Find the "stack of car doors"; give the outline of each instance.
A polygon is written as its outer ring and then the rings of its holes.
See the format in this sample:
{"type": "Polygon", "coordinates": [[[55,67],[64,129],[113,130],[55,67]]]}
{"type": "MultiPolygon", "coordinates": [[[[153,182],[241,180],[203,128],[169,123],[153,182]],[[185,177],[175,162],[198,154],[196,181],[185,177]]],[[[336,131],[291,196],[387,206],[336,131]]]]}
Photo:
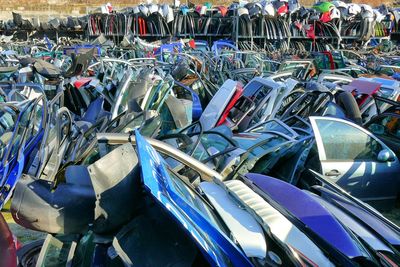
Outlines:
{"type": "MultiPolygon", "coordinates": [[[[23,45],[14,51],[5,50],[0,56],[0,97],[0,208],[10,201],[14,221],[25,228],[46,233],[47,237],[17,249],[20,266],[94,266],[173,266],[395,266],[400,265],[400,229],[376,210],[396,207],[400,194],[399,105],[400,83],[385,76],[375,77],[380,69],[371,66],[363,55],[349,50],[327,51],[323,40],[338,40],[342,6],[322,2],[309,9],[298,9],[294,2],[276,1],[272,3],[232,4],[229,8],[205,5],[198,8],[182,6],[174,11],[165,5],[140,5],[123,13],[91,14],[90,30],[92,34],[125,35],[122,46],[109,46],[99,38],[95,45],[75,44],[60,45],[46,40],[29,42],[31,57],[24,55],[23,45]],[[207,41],[189,40],[152,42],[138,39],[137,35],[154,36],[207,37],[207,41]],[[212,41],[222,35],[233,37],[235,28],[242,34],[254,38],[262,36],[259,45],[238,36],[239,43],[229,40],[212,41]],[[306,41],[323,51],[304,53],[306,41]],[[298,41],[290,42],[289,34],[297,34],[298,41]]],[[[375,65],[395,70],[400,59],[376,50],[375,65]]],[[[369,35],[371,16],[368,7],[359,6],[361,11],[347,18],[349,22],[362,17],[369,35]]],[[[0,247],[9,247],[12,238],[0,217],[0,247]]],[[[61,19],[51,25],[64,27],[61,19]]]]}

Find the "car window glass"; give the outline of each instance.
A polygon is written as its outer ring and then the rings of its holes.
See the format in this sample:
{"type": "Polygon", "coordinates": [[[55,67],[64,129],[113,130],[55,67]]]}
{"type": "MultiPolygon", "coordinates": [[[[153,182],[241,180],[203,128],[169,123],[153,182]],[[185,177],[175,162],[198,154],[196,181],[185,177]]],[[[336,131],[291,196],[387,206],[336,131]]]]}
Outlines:
{"type": "Polygon", "coordinates": [[[326,78],[322,81],[326,82],[330,82],[336,84],[340,86],[349,84],[351,82],[347,80],[342,80],[334,77],[330,78],[328,78],[330,77],[326,78]]]}
{"type": "Polygon", "coordinates": [[[251,96],[252,100],[257,104],[261,101],[269,94],[272,89],[271,87],[263,86],[262,87],[260,90],[259,89],[255,95],[251,96]]]}
{"type": "Polygon", "coordinates": [[[305,69],[311,64],[307,62],[286,62],[282,64],[279,70],[280,71],[284,71],[296,69],[305,69]]]}
{"type": "Polygon", "coordinates": [[[276,135],[271,138],[269,138],[268,142],[263,143],[259,146],[258,146],[254,149],[255,153],[255,154],[259,153],[261,154],[265,153],[266,150],[269,150],[273,148],[275,149],[279,149],[283,144],[289,141],[289,139],[281,136],[276,135]]]}
{"type": "Polygon", "coordinates": [[[227,149],[231,146],[229,142],[224,138],[221,136],[217,134],[203,134],[201,137],[200,143],[198,147],[196,149],[193,156],[200,161],[206,160],[208,158],[214,154],[225,151],[227,149]]]}
{"type": "Polygon", "coordinates": [[[277,71],[277,70],[279,67],[279,63],[271,61],[265,60],[262,61],[263,71],[266,72],[273,72],[277,71]]]}
{"type": "Polygon", "coordinates": [[[396,68],[388,67],[381,67],[379,71],[380,73],[385,74],[391,76],[396,72],[397,72],[396,68]]]}
{"type": "Polygon", "coordinates": [[[379,96],[390,99],[393,97],[394,93],[394,89],[383,87],[382,87],[378,90],[377,95],[379,96]]]}
{"type": "Polygon", "coordinates": [[[324,111],[324,116],[332,116],[337,118],[341,118],[345,119],[346,117],[346,116],[343,110],[335,103],[330,101],[330,102],[327,103],[325,113],[324,111]]]}
{"type": "MultiPolygon", "coordinates": [[[[258,106],[273,89],[269,87],[257,82],[251,82],[244,92],[242,97],[238,100],[234,107],[230,112],[230,116],[231,120],[235,123],[242,119],[243,114],[248,112],[248,116],[251,116],[257,108],[260,108],[256,115],[259,119],[264,113],[264,109],[258,106]],[[254,105],[256,109],[248,111],[254,107],[254,105]]],[[[266,103],[265,105],[269,102],[266,103]]]]}
{"type": "Polygon", "coordinates": [[[323,54],[322,54],[315,55],[314,60],[314,61],[318,69],[330,69],[330,61],[328,55],[323,54]]]}
{"type": "Polygon", "coordinates": [[[171,84],[168,82],[161,81],[150,90],[152,90],[152,94],[150,96],[149,101],[150,102],[146,103],[145,110],[159,110],[159,109],[166,99],[166,96],[169,92],[171,88],[171,84]]]}
{"type": "Polygon", "coordinates": [[[376,161],[378,153],[382,150],[381,145],[373,138],[361,130],[348,124],[339,121],[321,120],[316,121],[320,133],[327,160],[367,160],[376,161]]]}
{"type": "Polygon", "coordinates": [[[136,129],[143,123],[143,119],[144,119],[142,114],[138,116],[134,118],[133,118],[126,123],[123,128],[118,131],[119,132],[124,133],[128,133],[136,129]]]}
{"type": "Polygon", "coordinates": [[[282,133],[289,136],[294,136],[292,135],[294,134],[276,121],[273,120],[269,121],[252,130],[252,132],[260,132],[273,131],[282,133]]]}
{"type": "Polygon", "coordinates": [[[21,113],[14,138],[10,147],[11,151],[8,155],[8,160],[15,156],[20,148],[23,142],[28,142],[24,144],[27,145],[31,138],[38,133],[42,120],[42,111],[43,99],[36,104],[30,103],[27,109],[21,113]],[[25,130],[27,130],[25,140],[22,140],[23,136],[25,130]]]}
{"type": "Polygon", "coordinates": [[[5,151],[7,146],[11,140],[13,133],[15,122],[16,116],[15,118],[15,113],[10,110],[9,112],[0,113],[0,157],[3,158],[5,151]]]}
{"type": "Polygon", "coordinates": [[[396,116],[386,116],[379,119],[370,125],[369,128],[373,133],[390,138],[400,138],[400,118],[396,116]]]}
{"type": "Polygon", "coordinates": [[[116,105],[118,109],[116,110],[118,111],[117,115],[123,112],[128,109],[128,105],[130,100],[136,99],[137,103],[141,106],[141,99],[142,101],[141,94],[143,92],[137,89],[138,81],[138,75],[130,70],[125,73],[124,77],[118,87],[117,92],[117,97],[115,105],[116,105]]]}
{"type": "MultiPolygon", "coordinates": [[[[370,105],[371,106],[375,106],[373,102],[372,105],[371,104],[372,100],[373,101],[375,100],[371,97],[368,97],[360,106],[360,110],[362,110],[366,107],[370,105]]],[[[366,95],[360,94],[358,95],[355,96],[355,97],[358,102],[366,95]]],[[[369,109],[370,108],[363,112],[366,113],[369,109]]]]}
{"type": "Polygon", "coordinates": [[[2,135],[13,130],[15,123],[15,117],[14,119],[15,113],[10,110],[9,112],[1,112],[0,115],[0,134],[2,135]]]}
{"type": "Polygon", "coordinates": [[[70,240],[69,236],[53,237],[55,236],[48,235],[45,244],[42,249],[41,253],[44,257],[42,262],[38,263],[38,266],[56,266],[67,265],[68,260],[68,256],[75,247],[72,240],[70,240]]]}
{"type": "Polygon", "coordinates": [[[15,156],[18,152],[19,148],[20,148],[24,131],[28,125],[29,115],[33,107],[32,105],[30,108],[29,108],[22,114],[15,133],[15,138],[14,138],[10,147],[11,151],[8,155],[7,160],[9,160],[15,156]]]}
{"type": "Polygon", "coordinates": [[[33,118],[34,120],[30,123],[33,123],[33,135],[36,135],[38,132],[40,130],[43,118],[43,100],[41,100],[33,107],[35,113],[33,118]]]}
{"type": "Polygon", "coordinates": [[[313,108],[316,103],[318,99],[318,96],[313,94],[307,94],[305,95],[304,95],[301,102],[297,102],[297,105],[293,104],[293,105],[289,107],[290,113],[292,115],[305,116],[309,115],[309,113],[313,111],[313,108]],[[290,109],[291,107],[291,111],[290,109]]]}
{"type": "Polygon", "coordinates": [[[262,86],[262,84],[257,82],[252,82],[250,83],[246,86],[243,94],[246,96],[250,96],[255,94],[262,86]]]}
{"type": "Polygon", "coordinates": [[[130,98],[131,100],[131,95],[129,94],[132,90],[133,84],[134,86],[134,81],[130,80],[132,81],[129,81],[129,85],[127,86],[128,90],[127,88],[124,92],[123,91],[120,97],[120,103],[118,107],[118,115],[126,110],[127,110],[128,102],[130,98]],[[130,88],[131,90],[129,90],[130,88]]]}
{"type": "Polygon", "coordinates": [[[92,231],[88,231],[79,241],[79,243],[76,248],[74,255],[72,266],[86,266],[91,264],[94,253],[95,247],[96,245],[94,241],[94,235],[92,231]]]}
{"type": "Polygon", "coordinates": [[[173,87],[172,89],[175,97],[179,99],[183,99],[192,100],[192,96],[191,92],[184,87],[178,84],[174,83],[173,87]]]}
{"type": "Polygon", "coordinates": [[[101,158],[100,154],[99,149],[97,146],[96,148],[94,148],[84,160],[83,159],[82,165],[88,165],[92,164],[101,158]]]}

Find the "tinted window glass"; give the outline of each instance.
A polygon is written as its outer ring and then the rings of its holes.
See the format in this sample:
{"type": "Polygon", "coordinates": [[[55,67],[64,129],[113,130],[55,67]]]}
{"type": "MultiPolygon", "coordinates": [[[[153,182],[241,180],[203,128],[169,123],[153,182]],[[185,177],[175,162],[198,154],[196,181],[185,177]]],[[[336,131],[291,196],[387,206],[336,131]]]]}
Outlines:
{"type": "Polygon", "coordinates": [[[170,82],[159,81],[156,85],[151,88],[152,91],[149,98],[149,102],[146,103],[145,110],[159,110],[159,109],[166,99],[169,92],[172,86],[170,82]]]}
{"type": "Polygon", "coordinates": [[[296,69],[307,69],[307,67],[312,63],[306,62],[286,62],[282,64],[279,70],[280,71],[284,71],[296,69]]]}

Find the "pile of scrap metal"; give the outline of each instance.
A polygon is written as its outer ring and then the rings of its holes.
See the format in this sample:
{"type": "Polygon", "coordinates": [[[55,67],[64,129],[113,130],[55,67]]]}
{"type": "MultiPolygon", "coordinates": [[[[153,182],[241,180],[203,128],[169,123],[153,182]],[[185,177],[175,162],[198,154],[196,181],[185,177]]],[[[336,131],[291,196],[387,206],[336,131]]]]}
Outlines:
{"type": "MultiPolygon", "coordinates": [[[[400,105],[399,58],[395,49],[391,53],[369,46],[360,51],[342,49],[300,54],[295,48],[285,52],[262,49],[252,50],[231,41],[221,40],[210,43],[195,39],[149,43],[132,35],[125,38],[131,49],[99,42],[92,44],[71,40],[55,43],[48,39],[3,44],[0,56],[0,208],[11,202],[10,211],[16,223],[25,228],[46,233],[47,238],[20,246],[0,214],[0,265],[11,266],[370,266],[400,266],[400,228],[377,210],[389,210],[398,205],[400,196],[400,105]]],[[[272,10],[290,12],[290,3],[278,2],[272,10]]],[[[319,4],[316,8],[325,20],[328,4],[319,4]]],[[[349,11],[342,19],[360,18],[349,11]]],[[[296,21],[309,20],[298,11],[300,16],[296,21]]],[[[329,29],[338,34],[333,21],[329,29]]],[[[180,15],[190,16],[189,11],[180,15]]]]}

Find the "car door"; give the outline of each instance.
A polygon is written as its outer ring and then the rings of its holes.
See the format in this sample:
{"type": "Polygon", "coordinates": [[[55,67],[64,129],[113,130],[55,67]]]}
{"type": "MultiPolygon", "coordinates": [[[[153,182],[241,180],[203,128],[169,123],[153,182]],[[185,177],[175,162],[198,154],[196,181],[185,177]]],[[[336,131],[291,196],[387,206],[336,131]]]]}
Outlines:
{"type": "Polygon", "coordinates": [[[27,108],[22,112],[17,125],[12,140],[10,140],[10,145],[6,154],[3,159],[3,164],[4,172],[1,180],[0,197],[0,209],[8,201],[11,196],[16,183],[21,176],[25,167],[27,165],[30,154],[34,148],[39,146],[39,132],[42,127],[43,117],[43,97],[28,104],[27,108]]]}
{"type": "Polygon", "coordinates": [[[221,87],[214,96],[209,103],[203,112],[199,120],[202,126],[202,129],[205,131],[212,129],[217,124],[224,112],[224,111],[230,102],[235,93],[239,88],[239,84],[235,81],[231,80],[227,80],[221,87]]]}
{"type": "Polygon", "coordinates": [[[398,196],[400,187],[400,179],[399,175],[400,167],[399,161],[394,152],[375,136],[361,127],[351,122],[336,118],[326,117],[310,117],[311,124],[314,132],[322,173],[326,178],[340,186],[354,196],[366,201],[389,201],[393,200],[398,196]]]}

